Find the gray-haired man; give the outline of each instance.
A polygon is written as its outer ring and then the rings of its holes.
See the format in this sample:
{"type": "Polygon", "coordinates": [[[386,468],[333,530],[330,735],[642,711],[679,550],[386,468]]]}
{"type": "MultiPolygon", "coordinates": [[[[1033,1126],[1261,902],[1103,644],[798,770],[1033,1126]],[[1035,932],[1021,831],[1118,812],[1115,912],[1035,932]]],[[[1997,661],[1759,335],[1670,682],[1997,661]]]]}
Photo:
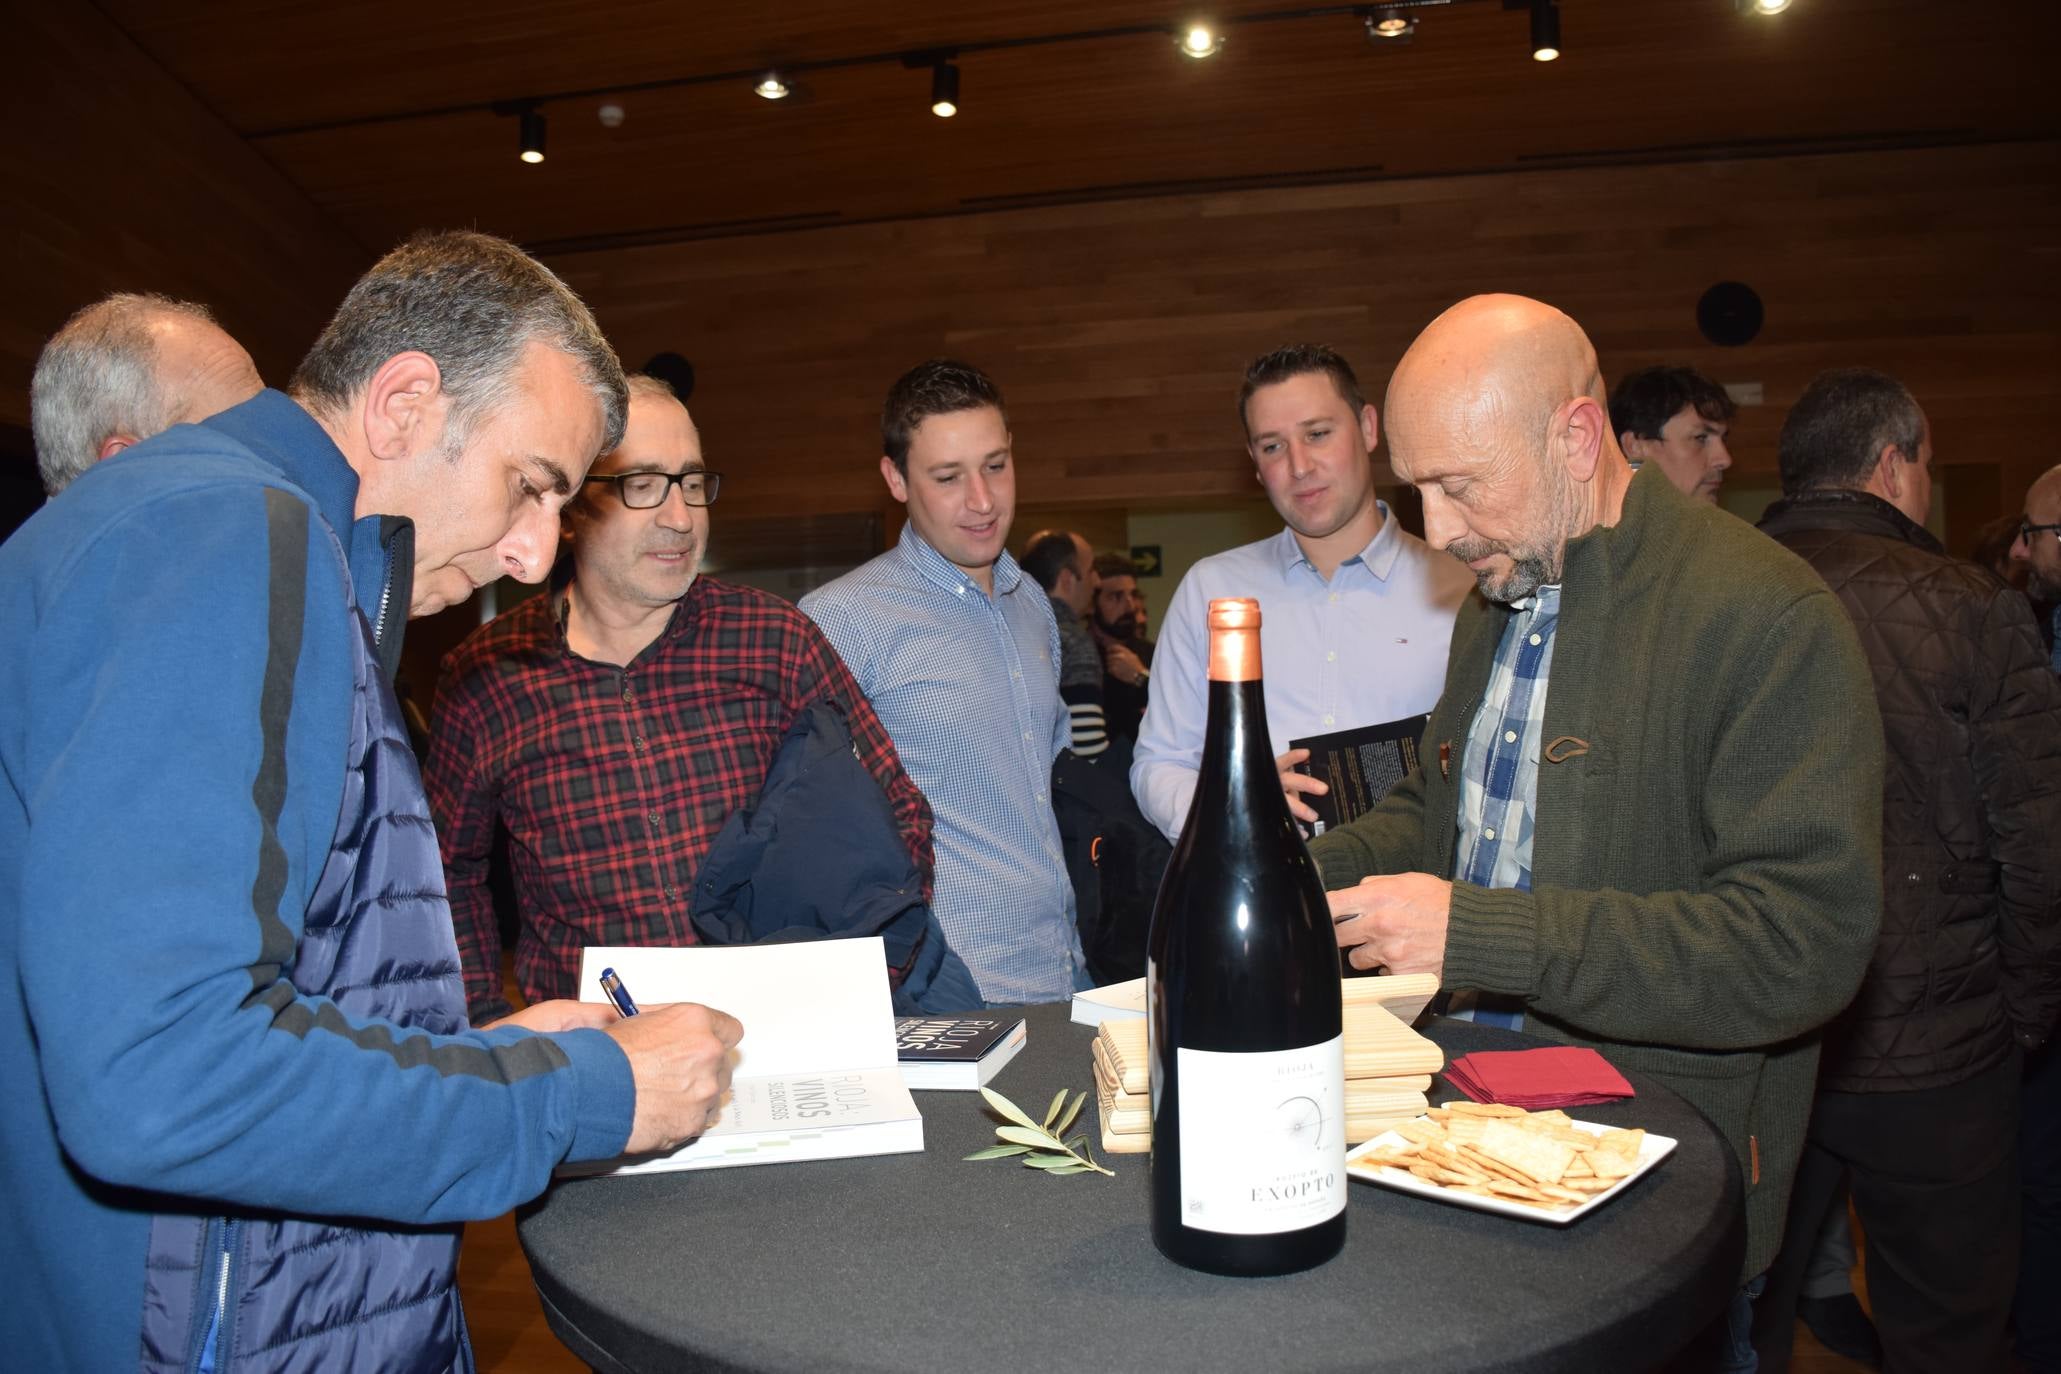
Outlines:
{"type": "Polygon", "coordinates": [[[2020,1052],[2037,1053],[2053,1031],[2061,998],[2061,699],[2025,599],[1984,570],[1949,555],[1923,527],[1933,501],[1933,432],[1923,408],[1897,379],[1867,368],[1821,373],[1796,399],[1780,432],[1781,500],[1759,526],[1821,574],[1855,624],[1874,679],[1890,763],[1882,802],[1882,929],[1858,995],[1825,1032],[1814,1108],[1788,1216],[1788,1241],[1771,1277],[1766,1320],[1785,1349],[1792,1324],[1783,1318],[1826,1213],[1845,1219],[1837,1184],[1848,1173],[1866,1241],[1870,1304],[1890,1368],[2001,1369],[2007,1364],[2006,1326],[2019,1232],[2018,1161],[2009,1123],[2019,1118],[2020,1052]]]}
{"type": "Polygon", "coordinates": [[[115,293],[76,312],[47,343],[39,357],[31,383],[32,424],[40,471],[47,493],[53,497],[94,464],[178,424],[199,422],[252,398],[263,388],[259,373],[245,349],[215,322],[206,306],[153,294],[115,293]]]}
{"type": "Polygon", "coordinates": [[[460,1222],[496,1215],[542,1191],[556,1163],[668,1147],[700,1132],[723,1089],[738,1024],[701,1006],[652,1007],[625,1021],[573,1002],[541,1003],[496,1029],[471,1030],[430,816],[386,679],[407,613],[438,610],[503,572],[539,581],[556,547],[559,508],[624,426],[625,377],[588,311],[559,280],[511,245],[476,233],[419,237],[381,260],[350,293],[291,385],[139,445],[152,459],[91,470],[0,547],[0,698],[12,703],[0,741],[0,1101],[0,1268],[12,1289],[0,1312],[0,1348],[18,1368],[471,1368],[454,1276],[460,1222]]]}

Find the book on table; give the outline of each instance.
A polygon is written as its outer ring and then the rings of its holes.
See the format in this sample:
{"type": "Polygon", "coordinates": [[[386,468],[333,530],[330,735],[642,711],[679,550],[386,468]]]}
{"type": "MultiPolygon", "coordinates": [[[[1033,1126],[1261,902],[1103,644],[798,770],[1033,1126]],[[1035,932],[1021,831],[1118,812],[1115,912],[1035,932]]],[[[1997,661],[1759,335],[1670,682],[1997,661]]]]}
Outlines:
{"type": "Polygon", "coordinates": [[[1143,1019],[1146,1013],[1146,979],[1138,978],[1078,991],[1071,996],[1070,1017],[1072,1022],[1094,1027],[1109,1019],[1143,1019]]]}
{"type": "Polygon", "coordinates": [[[718,1124],[674,1151],[562,1166],[561,1175],[628,1174],[923,1151],[923,1121],[898,1067],[893,1014],[881,939],[869,937],[775,945],[671,948],[589,947],[583,954],[579,985],[580,1001],[607,1001],[599,980],[602,969],[612,967],[641,1006],[694,1001],[727,1012],[742,1022],[743,1037],[733,1054],[733,1076],[718,1124]]]}
{"type": "Polygon", "coordinates": [[[903,1082],[912,1090],[974,1090],[988,1083],[1018,1053],[1027,1041],[1027,1026],[1022,1016],[910,1016],[898,1018],[894,1026],[903,1082]]]}

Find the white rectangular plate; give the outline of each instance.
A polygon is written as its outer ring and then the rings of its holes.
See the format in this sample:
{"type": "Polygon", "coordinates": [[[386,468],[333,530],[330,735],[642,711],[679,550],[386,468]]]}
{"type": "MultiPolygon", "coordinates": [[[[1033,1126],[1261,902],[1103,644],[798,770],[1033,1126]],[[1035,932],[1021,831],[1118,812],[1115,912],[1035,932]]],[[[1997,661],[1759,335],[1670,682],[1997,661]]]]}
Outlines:
{"type": "MultiPolygon", "coordinates": [[[[1566,1209],[1549,1209],[1531,1206],[1514,1200],[1456,1191],[1419,1178],[1403,1169],[1369,1164],[1362,1158],[1376,1149],[1406,1146],[1409,1142],[1396,1131],[1385,1132],[1352,1149],[1346,1157],[1348,1176],[1454,1205],[1555,1225],[1567,1225],[1621,1194],[1676,1148],[1676,1139],[1647,1131],[1633,1172],[1606,1191],[1591,1196],[1587,1201],[1566,1209]]],[[[1577,1120],[1570,1122],[1574,1127],[1599,1135],[1614,1127],[1577,1120]]]]}

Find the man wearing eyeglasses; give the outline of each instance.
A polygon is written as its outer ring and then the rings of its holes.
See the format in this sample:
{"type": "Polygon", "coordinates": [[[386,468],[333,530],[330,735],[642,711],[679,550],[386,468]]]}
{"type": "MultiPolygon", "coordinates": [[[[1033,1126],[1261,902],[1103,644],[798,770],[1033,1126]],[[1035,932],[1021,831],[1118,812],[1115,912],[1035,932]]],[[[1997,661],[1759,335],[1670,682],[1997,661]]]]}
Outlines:
{"type": "Polygon", "coordinates": [[[439,835],[472,1018],[480,1023],[508,1012],[501,985],[501,940],[486,879],[497,830],[505,828],[520,920],[515,962],[518,985],[530,1002],[575,994],[582,947],[589,945],[691,945],[699,942],[689,912],[696,876],[729,815],[755,802],[788,728],[815,703],[828,702],[843,716],[861,762],[884,793],[903,843],[928,895],[932,817],[870,706],[829,642],[805,615],[773,595],[698,575],[721,477],[704,465],[697,429],[665,382],[633,376],[622,444],[601,458],[566,511],[570,545],[547,590],[476,631],[446,659],[438,692],[425,780],[439,835]]]}
{"type": "Polygon", "coordinates": [[[2027,571],[2027,593],[2038,610],[2050,653],[2050,661],[2057,672],[2061,672],[2061,640],[2056,633],[2061,627],[2061,466],[2055,466],[2035,481],[2027,492],[2023,516],[2009,554],[2012,562],[2023,564],[2027,571]]]}
{"type": "MultiPolygon", "coordinates": [[[[2061,1281],[2061,1051],[2052,1044],[2027,1058],[2021,1085],[2020,1157],[2023,1240],[2013,1315],[2016,1355],[2028,1369],[2061,1369],[2061,1312],[2051,1299],[2061,1281]]],[[[2048,644],[2050,666],[2061,674],[2061,470],[2056,465],[2034,481],[2026,494],[2021,522],[2008,556],[2027,570],[2027,591],[2048,644]]]]}

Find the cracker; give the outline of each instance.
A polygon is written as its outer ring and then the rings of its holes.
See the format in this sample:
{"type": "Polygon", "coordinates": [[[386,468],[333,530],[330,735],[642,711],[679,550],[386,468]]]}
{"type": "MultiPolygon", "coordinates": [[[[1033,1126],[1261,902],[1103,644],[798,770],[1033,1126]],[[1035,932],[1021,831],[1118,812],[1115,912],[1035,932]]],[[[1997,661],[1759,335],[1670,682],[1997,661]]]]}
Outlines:
{"type": "Polygon", "coordinates": [[[1447,1138],[1454,1142],[1464,1142],[1475,1143],[1479,1141],[1482,1133],[1493,1119],[1476,1117],[1457,1117],[1449,1120],[1445,1128],[1447,1138]]]}
{"type": "Polygon", "coordinates": [[[1619,1154],[1627,1160],[1636,1161],[1641,1151],[1646,1133],[1642,1128],[1615,1129],[1604,1132],[1597,1140],[1595,1149],[1619,1154]]]}
{"type": "Polygon", "coordinates": [[[1423,1155],[1424,1161],[1437,1167],[1468,1176],[1474,1181],[1485,1181],[1490,1173],[1457,1151],[1437,1150],[1428,1147],[1423,1155]]]}
{"type": "Polygon", "coordinates": [[[1495,1176],[1519,1183],[1529,1185],[1539,1182],[1536,1178],[1484,1152],[1477,1146],[1467,1145],[1461,1147],[1462,1155],[1470,1164],[1495,1176]]]}
{"type": "Polygon", "coordinates": [[[1400,1124],[1394,1128],[1398,1134],[1411,1141],[1420,1145],[1429,1142],[1443,1142],[1446,1137],[1445,1130],[1434,1122],[1409,1121],[1400,1124]]]}
{"type": "Polygon", "coordinates": [[[1539,1182],[1556,1183],[1564,1176],[1574,1156],[1574,1149],[1566,1143],[1503,1121],[1491,1121],[1484,1130],[1478,1147],[1482,1153],[1519,1170],[1539,1182]]]}
{"type": "Polygon", "coordinates": [[[1598,1178],[1615,1181],[1629,1176],[1636,1169],[1636,1161],[1626,1158],[1614,1151],[1599,1150],[1590,1152],[1588,1159],[1590,1166],[1598,1178]]]}

